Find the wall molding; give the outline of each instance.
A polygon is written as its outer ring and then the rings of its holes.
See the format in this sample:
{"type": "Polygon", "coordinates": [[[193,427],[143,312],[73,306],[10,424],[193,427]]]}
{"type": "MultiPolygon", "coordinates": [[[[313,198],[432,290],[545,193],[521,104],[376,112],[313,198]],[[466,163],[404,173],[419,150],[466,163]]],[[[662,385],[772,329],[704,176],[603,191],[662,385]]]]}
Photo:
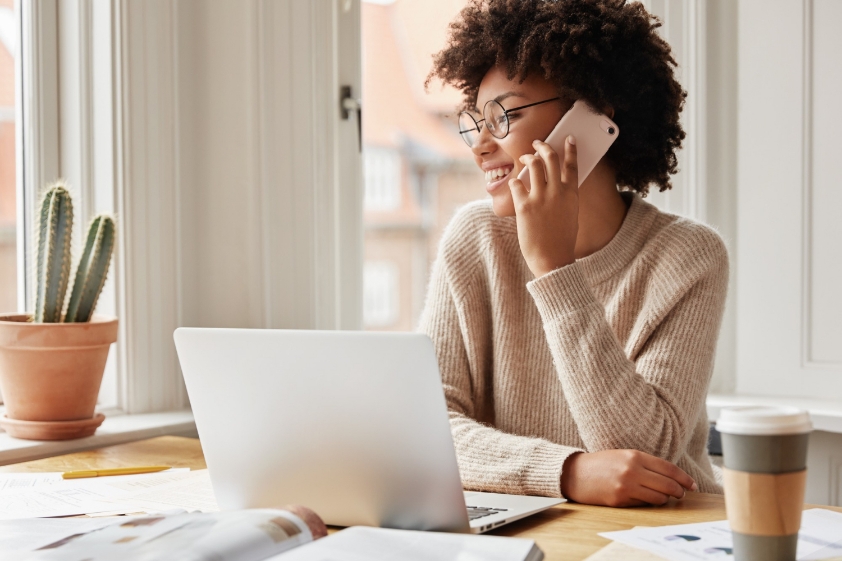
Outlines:
{"type": "Polygon", "coordinates": [[[737,185],[739,241],[737,386],[737,393],[813,397],[827,396],[842,391],[842,374],[833,340],[839,326],[831,312],[842,303],[828,277],[839,270],[833,241],[839,234],[838,208],[833,179],[839,167],[834,154],[825,149],[834,132],[830,127],[839,117],[832,91],[842,77],[833,58],[841,43],[829,16],[840,12],[838,3],[807,0],[779,3],[773,11],[760,0],[745,0],[739,3],[739,93],[738,138],[739,164],[737,185]],[[834,108],[822,121],[813,118],[834,108]]]}
{"type": "Polygon", "coordinates": [[[802,0],[803,9],[802,78],[802,152],[801,156],[802,176],[801,190],[802,194],[801,269],[801,306],[802,310],[801,327],[801,367],[810,367],[812,363],[810,350],[812,326],[812,290],[811,286],[812,254],[812,115],[813,21],[813,7],[812,0],[802,0]]]}
{"type": "Polygon", "coordinates": [[[827,505],[842,505],[842,457],[838,456],[831,456],[830,461],[829,480],[828,485],[829,493],[827,505]]]}
{"type": "Polygon", "coordinates": [[[125,412],[132,413],[180,409],[188,405],[172,342],[172,332],[180,323],[179,231],[176,216],[179,205],[178,157],[179,149],[175,3],[170,0],[143,2],[121,0],[115,4],[116,51],[115,56],[117,142],[116,146],[117,204],[122,224],[118,253],[121,274],[118,289],[120,294],[118,315],[121,319],[119,401],[125,412]]]}
{"type": "Polygon", "coordinates": [[[801,325],[801,367],[806,369],[825,370],[829,369],[838,371],[842,366],[841,361],[823,361],[814,359],[812,351],[814,318],[813,313],[815,301],[812,282],[815,264],[814,253],[814,209],[815,205],[814,186],[814,152],[813,148],[814,122],[813,104],[814,100],[814,0],[802,0],[803,10],[803,23],[802,124],[802,216],[801,249],[802,254],[801,273],[802,282],[801,291],[802,312],[801,325]]]}

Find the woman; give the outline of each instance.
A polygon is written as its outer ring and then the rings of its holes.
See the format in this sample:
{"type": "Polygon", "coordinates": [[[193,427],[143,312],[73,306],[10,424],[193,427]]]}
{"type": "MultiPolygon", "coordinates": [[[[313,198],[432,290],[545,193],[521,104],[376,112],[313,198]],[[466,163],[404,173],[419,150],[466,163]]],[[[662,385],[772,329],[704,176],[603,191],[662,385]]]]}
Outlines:
{"type": "Polygon", "coordinates": [[[677,171],[675,153],[685,136],[678,119],[686,95],[674,78],[670,47],[656,34],[657,21],[640,5],[617,0],[473,0],[451,25],[448,46],[436,56],[432,75],[461,89],[466,102],[460,130],[485,176],[491,200],[468,205],[454,217],[442,239],[420,326],[436,347],[463,483],[468,489],[563,497],[583,503],[619,506],[662,504],[688,490],[721,493],[707,454],[708,425],[705,402],[726,295],[728,257],[720,236],[706,225],[660,211],[642,199],[651,183],[663,190],[671,188],[669,176],[677,171]],[[575,138],[568,138],[562,155],[542,142],[575,99],[583,99],[614,119],[621,135],[578,190],[575,138]],[[515,177],[524,167],[529,167],[531,190],[515,177]],[[484,124],[495,119],[494,136],[484,124]]]}

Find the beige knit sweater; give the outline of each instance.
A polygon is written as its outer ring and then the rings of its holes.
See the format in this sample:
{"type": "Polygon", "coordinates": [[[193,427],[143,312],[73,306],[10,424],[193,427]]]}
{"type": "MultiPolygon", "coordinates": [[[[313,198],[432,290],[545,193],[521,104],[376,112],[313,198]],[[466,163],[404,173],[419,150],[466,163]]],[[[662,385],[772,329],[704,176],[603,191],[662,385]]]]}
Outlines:
{"type": "Polygon", "coordinates": [[[609,244],[597,252],[535,280],[519,250],[515,217],[496,218],[488,200],[469,204],[454,217],[443,235],[419,329],[431,337],[437,353],[462,480],[466,489],[559,497],[562,465],[573,452],[613,449],[637,449],[673,462],[694,478],[702,492],[721,493],[707,456],[708,423],[705,402],[726,295],[729,261],[724,243],[715,231],[701,223],[662,212],[636,195],[622,194],[632,201],[621,228],[609,244]]]}

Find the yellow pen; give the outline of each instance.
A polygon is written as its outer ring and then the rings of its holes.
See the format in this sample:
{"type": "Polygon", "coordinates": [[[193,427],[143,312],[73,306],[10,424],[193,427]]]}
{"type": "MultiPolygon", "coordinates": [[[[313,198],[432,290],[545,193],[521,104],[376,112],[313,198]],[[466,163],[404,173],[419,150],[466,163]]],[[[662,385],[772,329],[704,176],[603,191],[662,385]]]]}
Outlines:
{"type": "Polygon", "coordinates": [[[88,478],[93,477],[150,473],[171,469],[171,466],[140,466],[138,467],[130,467],[94,470],[83,470],[64,472],[62,475],[63,479],[88,478]]]}

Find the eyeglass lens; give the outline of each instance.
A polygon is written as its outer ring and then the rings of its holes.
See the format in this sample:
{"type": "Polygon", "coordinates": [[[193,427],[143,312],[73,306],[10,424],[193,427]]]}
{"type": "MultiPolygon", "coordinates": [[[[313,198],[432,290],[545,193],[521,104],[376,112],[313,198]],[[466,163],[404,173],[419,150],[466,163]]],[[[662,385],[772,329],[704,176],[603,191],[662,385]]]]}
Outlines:
{"type": "Polygon", "coordinates": [[[509,120],[506,111],[500,103],[495,100],[490,100],[484,105],[483,116],[487,127],[492,136],[501,139],[507,135],[509,130],[509,120]]]}
{"type": "Polygon", "coordinates": [[[459,116],[459,126],[460,134],[469,147],[473,147],[479,135],[482,126],[487,126],[490,133],[495,137],[499,139],[503,138],[508,134],[509,126],[509,122],[506,111],[500,103],[495,100],[489,100],[484,107],[483,115],[484,121],[481,126],[470,113],[462,111],[459,116]]]}
{"type": "Polygon", "coordinates": [[[459,116],[459,120],[458,124],[460,133],[463,139],[469,147],[473,147],[479,135],[479,127],[475,119],[468,112],[462,112],[459,116]]]}

